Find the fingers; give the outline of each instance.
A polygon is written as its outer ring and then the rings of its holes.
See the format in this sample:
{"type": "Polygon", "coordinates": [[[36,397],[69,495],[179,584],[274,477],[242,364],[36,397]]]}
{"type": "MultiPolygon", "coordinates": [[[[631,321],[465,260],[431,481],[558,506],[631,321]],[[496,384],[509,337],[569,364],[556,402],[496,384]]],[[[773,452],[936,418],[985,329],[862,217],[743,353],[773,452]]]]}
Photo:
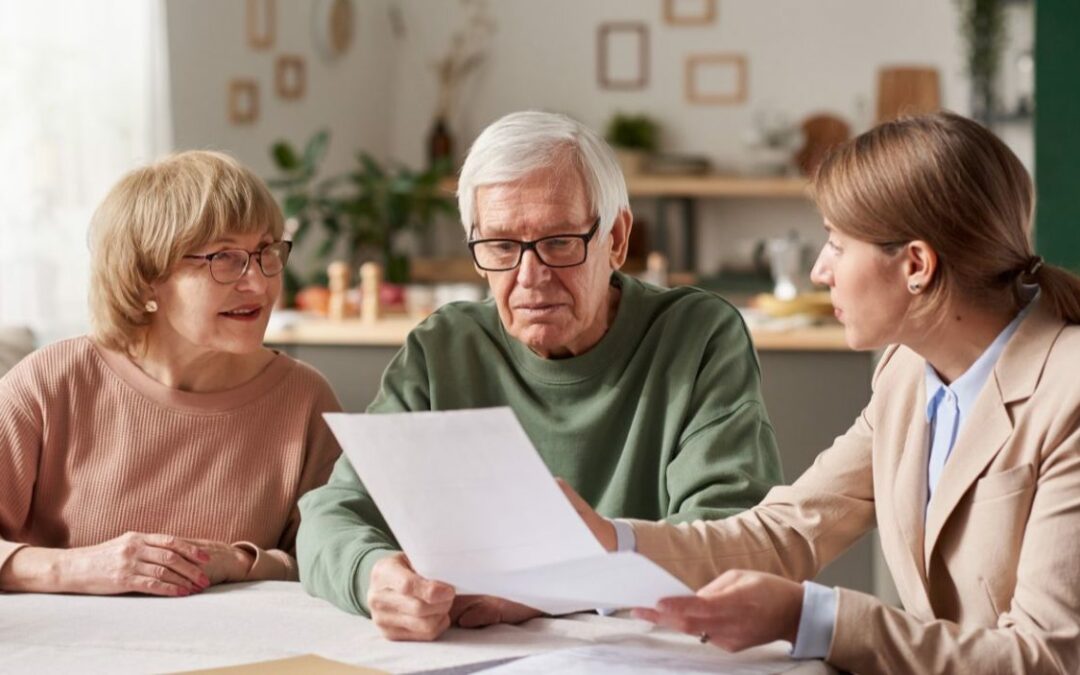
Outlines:
{"type": "Polygon", "coordinates": [[[448,614],[437,618],[433,617],[427,617],[423,618],[400,615],[378,619],[373,615],[373,620],[383,636],[390,640],[397,641],[432,641],[436,639],[450,627],[450,620],[448,614]]]}
{"type": "MultiPolygon", "coordinates": [[[[156,564],[144,562],[139,562],[134,565],[130,583],[137,586],[143,583],[140,579],[147,579],[157,582],[153,587],[158,590],[169,587],[175,587],[175,592],[171,589],[163,595],[182,595],[177,591],[185,591],[181,594],[185,596],[194,593],[201,592],[204,588],[193,583],[189,580],[166,567],[156,564]]],[[[136,587],[134,590],[142,592],[140,588],[136,587]]]]}
{"type": "Polygon", "coordinates": [[[471,605],[460,615],[457,621],[458,625],[464,628],[479,628],[496,624],[501,621],[501,613],[498,607],[494,603],[486,601],[482,601],[471,605]]]}
{"type": "Polygon", "coordinates": [[[396,589],[404,595],[414,597],[428,604],[449,605],[453,600],[455,593],[454,587],[442,582],[430,580],[413,573],[408,575],[396,589]]]}
{"type": "Polygon", "coordinates": [[[653,623],[657,623],[659,620],[660,613],[654,609],[648,608],[633,608],[631,612],[631,617],[641,620],[647,621],[653,623]]]}
{"type": "Polygon", "coordinates": [[[657,605],[657,610],[661,613],[667,613],[698,617],[707,617],[716,615],[718,608],[717,598],[713,597],[708,599],[697,596],[679,596],[661,599],[657,605]]]}
{"type": "Polygon", "coordinates": [[[486,596],[469,594],[471,595],[456,595],[449,611],[449,614],[452,624],[456,624],[461,616],[469,609],[473,606],[482,602],[486,596]]]}
{"type": "Polygon", "coordinates": [[[368,595],[368,602],[373,621],[385,637],[392,640],[427,641],[435,639],[450,626],[450,612],[455,596],[454,588],[444,583],[427,579],[414,572],[404,555],[399,554],[379,561],[372,570],[371,588],[368,595]]]}
{"type": "Polygon", "coordinates": [[[138,554],[141,560],[151,564],[155,567],[168,570],[170,575],[180,578],[194,590],[204,590],[210,586],[210,580],[199,566],[195,565],[178,553],[169,549],[147,546],[138,554]]]}
{"type": "Polygon", "coordinates": [[[161,534],[141,534],[143,540],[148,544],[155,547],[167,549],[181,555],[194,564],[204,563],[210,560],[209,552],[201,548],[191,541],[171,535],[161,534]]]}
{"type": "Polygon", "coordinates": [[[158,572],[148,570],[146,575],[134,575],[126,578],[126,585],[129,592],[141,593],[150,595],[170,597],[185,597],[192,594],[190,588],[181,581],[180,584],[173,583],[162,578],[158,578],[158,572]]]}
{"type": "Polygon", "coordinates": [[[715,579],[698,591],[697,595],[706,597],[716,595],[739,584],[746,576],[744,570],[727,570],[715,579]]]}
{"type": "Polygon", "coordinates": [[[413,596],[390,590],[384,589],[383,591],[372,595],[368,605],[374,614],[398,615],[425,618],[449,615],[452,601],[436,603],[429,603],[413,596]]]}

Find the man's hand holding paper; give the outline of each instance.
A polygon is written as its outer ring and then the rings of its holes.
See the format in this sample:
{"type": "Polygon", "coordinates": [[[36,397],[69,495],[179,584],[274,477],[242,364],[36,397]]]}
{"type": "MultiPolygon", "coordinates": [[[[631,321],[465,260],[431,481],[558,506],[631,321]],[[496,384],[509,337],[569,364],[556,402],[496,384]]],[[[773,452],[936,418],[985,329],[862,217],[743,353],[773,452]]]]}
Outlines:
{"type": "MultiPolygon", "coordinates": [[[[689,589],[654,564],[633,553],[607,554],[552,478],[509,408],[461,411],[383,415],[327,415],[328,422],[406,554],[416,576],[451,584],[458,593],[496,596],[491,600],[458,603],[462,622],[470,616],[475,625],[529,616],[528,607],[550,613],[565,613],[589,609],[652,605],[662,597],[690,593],[689,589]],[[499,597],[526,607],[498,603],[499,597]]],[[[370,599],[392,608],[412,608],[414,616],[408,623],[421,637],[450,620],[443,621],[441,603],[410,597],[398,587],[389,592],[382,582],[374,584],[370,599]],[[438,620],[414,621],[417,609],[439,611],[438,620]]],[[[376,570],[390,569],[392,557],[379,561],[376,570]]]]}

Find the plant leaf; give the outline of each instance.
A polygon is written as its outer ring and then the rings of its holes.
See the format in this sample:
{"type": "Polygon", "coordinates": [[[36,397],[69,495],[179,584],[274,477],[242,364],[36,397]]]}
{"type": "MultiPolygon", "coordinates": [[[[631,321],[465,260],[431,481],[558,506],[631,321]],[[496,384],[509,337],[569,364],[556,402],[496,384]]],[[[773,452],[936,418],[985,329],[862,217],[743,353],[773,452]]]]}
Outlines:
{"type": "Polygon", "coordinates": [[[276,165],[281,169],[288,171],[292,171],[300,167],[300,162],[294,149],[290,143],[282,140],[273,144],[271,150],[271,155],[276,165]]]}

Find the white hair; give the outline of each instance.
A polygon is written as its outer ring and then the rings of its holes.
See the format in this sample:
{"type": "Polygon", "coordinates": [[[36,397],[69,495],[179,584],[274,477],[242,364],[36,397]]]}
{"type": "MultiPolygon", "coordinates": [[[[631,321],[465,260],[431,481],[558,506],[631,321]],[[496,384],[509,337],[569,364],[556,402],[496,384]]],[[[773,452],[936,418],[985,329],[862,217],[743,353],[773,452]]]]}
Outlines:
{"type": "Polygon", "coordinates": [[[589,207],[600,219],[599,235],[604,236],[610,231],[619,212],[630,208],[625,180],[610,146],[597,133],[567,115],[538,111],[522,111],[506,115],[488,126],[474,142],[461,169],[457,194],[462,224],[468,236],[475,223],[475,199],[477,190],[481,186],[516,182],[536,171],[568,160],[579,169],[583,178],[589,207]]]}

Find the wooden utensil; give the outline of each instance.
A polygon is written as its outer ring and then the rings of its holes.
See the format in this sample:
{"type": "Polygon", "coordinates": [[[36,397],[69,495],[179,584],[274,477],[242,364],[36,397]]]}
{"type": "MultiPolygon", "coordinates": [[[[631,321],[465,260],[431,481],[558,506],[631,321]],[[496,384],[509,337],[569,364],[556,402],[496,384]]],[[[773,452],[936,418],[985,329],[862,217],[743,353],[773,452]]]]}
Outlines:
{"type": "Polygon", "coordinates": [[[886,122],[902,115],[918,114],[937,111],[941,108],[940,81],[938,69],[929,67],[882,67],[878,73],[877,123],[886,122]]]}
{"type": "Polygon", "coordinates": [[[850,126],[842,119],[834,115],[823,113],[807,117],[801,124],[804,137],[804,146],[795,154],[795,161],[803,175],[810,176],[827,153],[832,147],[849,139],[851,135],[850,126]]]}

